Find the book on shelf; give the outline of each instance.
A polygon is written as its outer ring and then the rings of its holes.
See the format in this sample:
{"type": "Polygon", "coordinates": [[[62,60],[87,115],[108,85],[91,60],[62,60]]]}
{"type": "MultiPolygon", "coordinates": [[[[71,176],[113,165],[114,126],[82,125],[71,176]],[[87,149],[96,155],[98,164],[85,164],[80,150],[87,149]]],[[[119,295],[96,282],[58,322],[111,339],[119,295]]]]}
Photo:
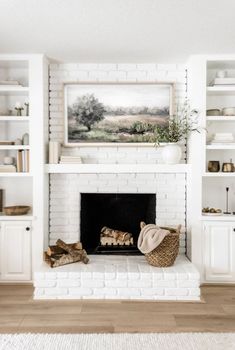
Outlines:
{"type": "Polygon", "coordinates": [[[58,164],[61,152],[61,144],[59,142],[55,141],[50,141],[49,144],[49,163],[52,164],[58,164]]]}
{"type": "Polygon", "coordinates": [[[0,85],[4,85],[5,87],[9,86],[13,87],[11,86],[18,86],[16,87],[20,86],[19,82],[16,80],[0,80],[0,85]]]}
{"type": "Polygon", "coordinates": [[[215,78],[213,84],[214,85],[234,85],[235,87],[235,78],[233,77],[227,77],[223,78],[215,78]]]}
{"type": "Polygon", "coordinates": [[[4,195],[3,189],[0,189],[0,214],[3,210],[3,193],[4,195]]]}
{"type": "Polygon", "coordinates": [[[216,141],[212,141],[208,144],[215,145],[235,145],[235,142],[233,141],[218,141],[214,140],[216,141]]]}
{"type": "Polygon", "coordinates": [[[19,150],[17,153],[17,172],[29,172],[29,150],[19,150]]]}
{"type": "Polygon", "coordinates": [[[0,165],[0,173],[9,173],[16,172],[16,166],[14,165],[0,165]]]}
{"type": "Polygon", "coordinates": [[[60,164],[82,164],[82,162],[80,161],[60,161],[59,165],[60,164]]]}
{"type": "Polygon", "coordinates": [[[82,164],[82,160],[80,156],[63,156],[63,154],[60,158],[60,164],[82,164]]]}
{"type": "Polygon", "coordinates": [[[10,145],[14,145],[14,142],[12,141],[0,141],[0,146],[10,145]]]}

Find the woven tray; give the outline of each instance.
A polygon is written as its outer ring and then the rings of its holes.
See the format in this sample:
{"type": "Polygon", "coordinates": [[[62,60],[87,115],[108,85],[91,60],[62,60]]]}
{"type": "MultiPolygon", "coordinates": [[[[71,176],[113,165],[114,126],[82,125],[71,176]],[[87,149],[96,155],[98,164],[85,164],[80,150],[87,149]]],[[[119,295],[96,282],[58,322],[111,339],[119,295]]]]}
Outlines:
{"type": "Polygon", "coordinates": [[[9,207],[4,207],[3,210],[6,216],[7,215],[11,216],[18,215],[26,215],[29,211],[31,209],[30,206],[11,206],[9,207]]]}

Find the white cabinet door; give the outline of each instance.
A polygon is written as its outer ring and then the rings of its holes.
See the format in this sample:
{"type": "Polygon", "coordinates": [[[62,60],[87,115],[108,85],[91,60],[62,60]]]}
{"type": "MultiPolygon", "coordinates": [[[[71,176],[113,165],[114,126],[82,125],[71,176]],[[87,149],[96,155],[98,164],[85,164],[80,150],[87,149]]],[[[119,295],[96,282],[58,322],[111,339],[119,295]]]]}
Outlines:
{"type": "Polygon", "coordinates": [[[205,245],[205,277],[206,281],[223,282],[231,282],[235,281],[235,223],[229,222],[215,222],[211,223],[207,222],[209,223],[204,223],[205,245]]]}
{"type": "Polygon", "coordinates": [[[0,249],[1,280],[5,281],[27,281],[31,279],[31,223],[26,221],[6,221],[1,223],[1,236],[0,249]]]}

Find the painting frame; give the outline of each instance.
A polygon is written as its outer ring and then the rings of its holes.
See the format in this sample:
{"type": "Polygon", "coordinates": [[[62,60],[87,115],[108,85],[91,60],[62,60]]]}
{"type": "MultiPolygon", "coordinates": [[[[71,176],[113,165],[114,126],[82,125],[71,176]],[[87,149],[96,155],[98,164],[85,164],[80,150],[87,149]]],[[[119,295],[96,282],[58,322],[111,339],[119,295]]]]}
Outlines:
{"type": "Polygon", "coordinates": [[[95,142],[81,142],[83,141],[75,142],[69,142],[68,121],[68,96],[67,91],[70,86],[76,86],[78,87],[86,85],[89,86],[98,86],[102,85],[108,86],[112,85],[123,86],[137,86],[135,85],[141,86],[145,85],[147,86],[151,86],[155,85],[159,87],[164,86],[169,88],[169,116],[174,116],[174,108],[175,86],[175,82],[166,82],[162,81],[156,82],[145,81],[139,82],[105,82],[107,81],[102,82],[92,81],[87,82],[83,81],[81,82],[67,82],[63,83],[63,95],[64,117],[64,146],[69,147],[92,147],[90,146],[96,147],[103,146],[112,147],[127,146],[129,147],[152,146],[156,145],[152,142],[103,142],[99,141],[95,142]]]}

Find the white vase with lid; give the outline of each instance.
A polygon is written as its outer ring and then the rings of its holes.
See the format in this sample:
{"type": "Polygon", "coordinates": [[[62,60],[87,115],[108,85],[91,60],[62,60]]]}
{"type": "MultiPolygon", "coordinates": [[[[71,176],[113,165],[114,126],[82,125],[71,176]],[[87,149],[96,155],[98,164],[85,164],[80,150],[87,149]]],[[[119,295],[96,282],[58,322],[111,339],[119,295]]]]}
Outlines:
{"type": "Polygon", "coordinates": [[[23,145],[29,145],[29,134],[27,133],[25,133],[22,138],[22,141],[23,145]]]}
{"type": "Polygon", "coordinates": [[[166,164],[177,164],[180,162],[182,155],[182,151],[180,146],[176,143],[168,143],[167,145],[163,147],[161,154],[163,163],[166,164]]]}

